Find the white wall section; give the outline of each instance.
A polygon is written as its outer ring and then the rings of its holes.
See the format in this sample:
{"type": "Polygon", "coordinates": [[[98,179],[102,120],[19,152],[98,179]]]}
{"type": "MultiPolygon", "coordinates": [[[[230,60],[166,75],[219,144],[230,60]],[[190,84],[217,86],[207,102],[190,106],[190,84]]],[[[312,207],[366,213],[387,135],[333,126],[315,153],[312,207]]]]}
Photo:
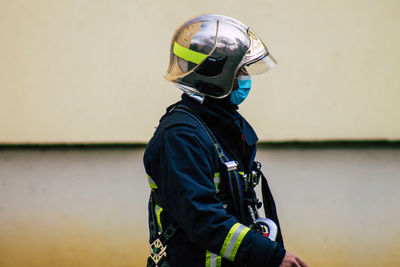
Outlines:
{"type": "Polygon", "coordinates": [[[88,0],[84,1],[16,0],[0,2],[0,143],[104,143],[145,142],[150,138],[159,118],[167,106],[179,98],[179,91],[164,81],[163,76],[168,64],[170,39],[175,29],[188,18],[204,13],[220,13],[234,17],[251,26],[266,43],[278,61],[277,67],[265,75],[254,78],[253,89],[249,97],[241,106],[241,111],[253,124],[261,139],[265,141],[296,140],[331,140],[400,139],[400,63],[400,2],[395,0],[373,1],[346,0],[332,1],[319,1],[315,0],[295,1],[205,1],[106,1],[88,0]]]}

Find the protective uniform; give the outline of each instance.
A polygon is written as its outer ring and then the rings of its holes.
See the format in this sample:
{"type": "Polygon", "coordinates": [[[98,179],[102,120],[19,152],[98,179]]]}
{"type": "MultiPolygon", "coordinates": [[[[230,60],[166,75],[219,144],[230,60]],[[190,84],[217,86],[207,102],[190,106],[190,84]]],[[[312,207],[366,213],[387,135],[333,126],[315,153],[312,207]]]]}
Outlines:
{"type": "MultiPolygon", "coordinates": [[[[257,136],[251,126],[237,111],[237,106],[232,104],[228,96],[232,92],[236,72],[255,58],[250,52],[251,42],[250,38],[238,55],[233,58],[218,51],[221,40],[229,47],[225,34],[218,35],[222,29],[239,29],[247,34],[248,28],[233,19],[217,15],[207,15],[198,17],[186,23],[178,30],[173,39],[170,65],[166,78],[183,90],[182,100],[168,108],[147,147],[144,156],[144,162],[149,184],[152,190],[149,202],[149,221],[151,256],[148,260],[148,266],[169,266],[173,267],[188,266],[279,266],[285,255],[281,233],[273,199],[259,165],[255,161],[257,136]],[[254,188],[261,174],[263,178],[263,197],[266,216],[273,220],[278,228],[276,243],[260,233],[253,223],[258,216],[257,210],[261,205],[254,192],[254,188]],[[193,57],[200,56],[191,53],[201,48],[195,34],[201,32],[202,27],[208,32],[215,30],[213,44],[209,44],[209,51],[202,50],[203,56],[195,63],[193,57]],[[188,45],[181,41],[182,31],[194,44],[188,45]],[[186,71],[181,70],[182,64],[186,71]],[[253,56],[245,59],[246,55],[253,56]],[[217,25],[214,30],[213,23],[217,25]]],[[[266,51],[258,55],[258,60],[265,60],[266,51]]]]}

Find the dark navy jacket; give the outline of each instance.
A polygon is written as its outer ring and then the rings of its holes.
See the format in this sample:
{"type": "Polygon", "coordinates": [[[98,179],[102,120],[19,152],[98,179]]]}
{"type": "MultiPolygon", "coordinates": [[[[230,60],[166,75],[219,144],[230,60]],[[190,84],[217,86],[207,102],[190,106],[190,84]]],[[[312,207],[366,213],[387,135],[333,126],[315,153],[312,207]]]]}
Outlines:
{"type": "MultiPolygon", "coordinates": [[[[183,112],[177,111],[169,112],[172,105],[161,119],[159,125],[147,147],[144,156],[144,165],[155,195],[158,211],[158,225],[164,229],[174,220],[179,226],[177,233],[167,242],[167,261],[171,267],[224,266],[244,266],[248,267],[257,266],[280,266],[286,251],[278,244],[246,227],[251,221],[249,214],[242,221],[227,212],[217,195],[214,178],[220,171],[217,152],[207,133],[195,118],[183,112]]],[[[228,158],[239,162],[239,169],[247,173],[251,169],[256,152],[256,143],[258,139],[253,129],[243,117],[236,111],[237,107],[226,100],[218,100],[207,98],[202,105],[184,94],[178,104],[187,106],[203,120],[215,136],[228,158]]]]}

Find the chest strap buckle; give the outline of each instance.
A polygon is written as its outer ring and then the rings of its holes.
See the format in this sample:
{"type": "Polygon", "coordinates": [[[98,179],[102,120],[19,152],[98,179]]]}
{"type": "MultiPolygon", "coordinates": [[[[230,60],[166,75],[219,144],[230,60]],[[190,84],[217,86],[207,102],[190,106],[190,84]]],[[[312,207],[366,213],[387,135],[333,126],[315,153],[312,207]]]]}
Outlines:
{"type": "Polygon", "coordinates": [[[224,162],[224,164],[226,167],[226,169],[228,172],[237,170],[238,164],[236,161],[227,161],[229,162],[224,162]]]}

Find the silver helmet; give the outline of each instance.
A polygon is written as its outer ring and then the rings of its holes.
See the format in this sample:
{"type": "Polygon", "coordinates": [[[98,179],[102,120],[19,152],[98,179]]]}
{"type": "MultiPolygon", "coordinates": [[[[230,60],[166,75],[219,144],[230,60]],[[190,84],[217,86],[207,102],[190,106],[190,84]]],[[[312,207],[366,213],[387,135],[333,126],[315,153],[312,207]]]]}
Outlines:
{"type": "Polygon", "coordinates": [[[234,83],[234,79],[238,70],[242,68],[246,72],[252,75],[259,74],[269,70],[275,66],[276,61],[269,53],[266,46],[254,32],[247,26],[235,19],[221,15],[207,14],[190,19],[177,29],[172,39],[171,45],[170,62],[165,78],[190,95],[207,96],[215,98],[223,98],[230,94],[234,83]]]}

